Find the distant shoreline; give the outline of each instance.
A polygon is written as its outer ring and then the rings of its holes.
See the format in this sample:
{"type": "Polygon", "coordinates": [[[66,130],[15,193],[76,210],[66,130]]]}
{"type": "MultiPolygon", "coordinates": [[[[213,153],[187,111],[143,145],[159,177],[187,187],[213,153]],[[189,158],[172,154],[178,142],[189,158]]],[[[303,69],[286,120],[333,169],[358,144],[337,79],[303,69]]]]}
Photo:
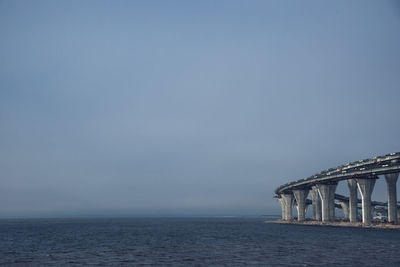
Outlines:
{"type": "Polygon", "coordinates": [[[351,227],[364,228],[385,229],[400,229],[400,225],[395,225],[388,223],[372,223],[367,225],[363,225],[362,222],[357,222],[353,223],[345,221],[324,222],[311,220],[306,220],[301,222],[295,221],[297,220],[286,221],[280,219],[276,220],[264,221],[266,223],[288,224],[298,225],[317,226],[343,227],[351,227]]]}

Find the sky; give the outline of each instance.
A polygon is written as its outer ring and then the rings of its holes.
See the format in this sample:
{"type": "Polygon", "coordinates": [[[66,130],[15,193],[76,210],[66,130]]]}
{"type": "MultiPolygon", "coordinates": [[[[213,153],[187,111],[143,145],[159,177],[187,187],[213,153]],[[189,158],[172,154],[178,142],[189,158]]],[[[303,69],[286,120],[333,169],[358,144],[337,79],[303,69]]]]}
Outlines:
{"type": "MultiPolygon", "coordinates": [[[[0,218],[122,216],[230,216],[280,214],[280,208],[272,192],[280,185],[349,162],[400,151],[400,126],[399,111],[400,87],[400,3],[395,1],[279,1],[235,0],[201,1],[21,1],[1,0],[0,5],[0,218]]],[[[384,201],[386,196],[384,179],[378,179],[372,199],[384,201]]],[[[348,194],[346,186],[343,182],[338,185],[337,193],[348,194]]]]}

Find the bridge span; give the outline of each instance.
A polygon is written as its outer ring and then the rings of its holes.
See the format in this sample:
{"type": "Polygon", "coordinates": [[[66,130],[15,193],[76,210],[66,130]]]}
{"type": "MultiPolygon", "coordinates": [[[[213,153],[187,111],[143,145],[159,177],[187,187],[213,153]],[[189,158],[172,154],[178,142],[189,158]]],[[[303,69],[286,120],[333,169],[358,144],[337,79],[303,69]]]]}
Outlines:
{"type": "Polygon", "coordinates": [[[292,220],[292,209],[295,203],[296,205],[298,217],[298,221],[304,221],[307,205],[311,203],[313,211],[313,219],[326,222],[335,220],[335,198],[339,202],[343,210],[345,218],[352,222],[357,222],[358,207],[357,188],[361,196],[362,221],[365,225],[371,223],[372,217],[373,206],[387,206],[388,214],[388,221],[397,225],[399,221],[398,217],[397,192],[396,186],[400,170],[400,151],[382,156],[357,161],[326,170],[306,178],[298,180],[282,185],[275,189],[275,194],[278,199],[282,209],[282,220],[292,220]],[[372,202],[371,197],[375,183],[379,176],[384,176],[387,186],[387,203],[377,202],[372,202]],[[349,191],[349,197],[342,196],[335,193],[337,185],[341,181],[346,181],[349,191]],[[310,194],[311,200],[307,199],[310,194]]]}

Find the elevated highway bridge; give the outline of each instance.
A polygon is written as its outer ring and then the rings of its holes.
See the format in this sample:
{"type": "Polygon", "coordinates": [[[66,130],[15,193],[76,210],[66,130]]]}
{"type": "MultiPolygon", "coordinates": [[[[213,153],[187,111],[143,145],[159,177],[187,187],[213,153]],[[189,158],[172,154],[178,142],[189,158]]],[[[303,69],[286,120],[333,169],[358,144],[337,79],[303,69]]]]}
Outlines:
{"type": "Polygon", "coordinates": [[[275,193],[282,207],[282,220],[288,220],[292,219],[292,208],[295,202],[299,221],[304,220],[308,200],[307,197],[310,193],[313,212],[313,220],[331,221],[335,219],[335,199],[339,201],[344,212],[345,218],[353,222],[357,222],[357,211],[358,209],[357,188],[361,194],[362,222],[366,224],[370,223],[372,219],[372,206],[387,206],[388,212],[388,221],[397,224],[398,222],[398,216],[397,193],[396,186],[400,170],[400,152],[399,152],[362,160],[361,160],[325,170],[309,177],[284,184],[275,189],[275,193]],[[387,203],[377,202],[371,201],[371,196],[375,183],[379,176],[384,176],[387,184],[387,189],[388,199],[387,203]],[[342,196],[335,193],[337,185],[341,181],[346,181],[349,189],[349,197],[342,196]]]}

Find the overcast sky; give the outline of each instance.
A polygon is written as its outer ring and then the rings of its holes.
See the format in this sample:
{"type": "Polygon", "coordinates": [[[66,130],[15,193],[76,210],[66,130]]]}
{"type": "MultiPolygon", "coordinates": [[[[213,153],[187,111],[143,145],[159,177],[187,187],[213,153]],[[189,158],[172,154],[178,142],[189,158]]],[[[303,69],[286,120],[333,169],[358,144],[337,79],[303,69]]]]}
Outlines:
{"type": "MultiPolygon", "coordinates": [[[[347,162],[400,151],[400,3],[395,1],[222,1],[6,1],[0,1],[0,217],[117,216],[187,216],[280,214],[280,206],[273,196],[273,190],[280,185],[347,162]]],[[[385,182],[379,179],[373,196],[374,200],[385,200],[385,182]]],[[[338,186],[338,193],[348,194],[344,183],[338,186]]]]}

